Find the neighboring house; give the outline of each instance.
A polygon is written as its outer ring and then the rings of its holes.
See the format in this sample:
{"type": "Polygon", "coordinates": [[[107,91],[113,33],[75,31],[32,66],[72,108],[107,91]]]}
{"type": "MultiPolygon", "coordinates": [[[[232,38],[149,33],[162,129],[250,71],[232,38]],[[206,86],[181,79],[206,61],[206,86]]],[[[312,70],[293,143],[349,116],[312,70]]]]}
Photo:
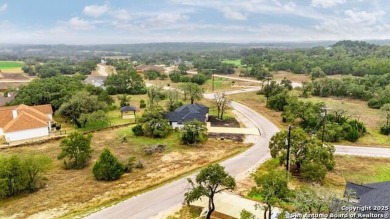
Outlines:
{"type": "Polygon", "coordinates": [[[23,104],[18,106],[0,107],[0,136],[3,136],[7,142],[22,140],[33,138],[48,136],[50,131],[53,118],[52,117],[53,112],[51,104],[34,106],[28,106],[23,104]]]}
{"type": "MultiPolygon", "coordinates": [[[[345,191],[345,195],[348,193],[353,192],[355,197],[353,201],[359,206],[371,206],[371,209],[374,210],[374,207],[378,207],[381,206],[386,207],[375,211],[370,211],[358,212],[364,214],[372,213],[389,214],[390,212],[389,206],[390,202],[390,181],[385,182],[368,184],[358,184],[347,182],[345,191]],[[386,208],[387,205],[387,210],[386,208]]],[[[366,217],[369,218],[371,217],[366,217]]]]}
{"type": "Polygon", "coordinates": [[[84,81],[85,84],[91,84],[96,87],[99,87],[104,88],[104,83],[107,77],[103,76],[95,76],[89,75],[84,81]]]}
{"type": "Polygon", "coordinates": [[[0,107],[3,106],[4,106],[9,102],[10,102],[15,99],[16,94],[12,92],[9,92],[6,96],[2,96],[4,95],[0,93],[0,107]]]}
{"type": "Polygon", "coordinates": [[[157,71],[161,73],[165,73],[165,69],[162,67],[151,65],[146,65],[143,64],[136,66],[135,70],[136,68],[137,72],[144,72],[149,70],[153,70],[157,71]]]}
{"type": "Polygon", "coordinates": [[[208,118],[209,108],[200,104],[188,104],[180,107],[173,111],[166,114],[165,117],[173,128],[179,128],[183,127],[184,123],[184,122],[191,121],[195,119],[202,122],[207,122],[208,118]]]}

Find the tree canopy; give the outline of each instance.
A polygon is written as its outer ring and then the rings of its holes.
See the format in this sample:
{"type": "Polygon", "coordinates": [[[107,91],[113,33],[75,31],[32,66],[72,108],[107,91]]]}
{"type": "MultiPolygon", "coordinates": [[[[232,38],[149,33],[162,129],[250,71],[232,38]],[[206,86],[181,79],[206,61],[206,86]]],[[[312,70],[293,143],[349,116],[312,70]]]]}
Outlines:
{"type": "Polygon", "coordinates": [[[211,164],[205,168],[200,171],[196,177],[195,182],[190,178],[187,179],[191,187],[185,194],[185,200],[188,204],[199,199],[205,195],[209,199],[209,203],[208,207],[209,209],[206,218],[209,219],[211,218],[211,216],[215,209],[214,198],[215,194],[219,193],[226,190],[233,190],[236,185],[234,178],[227,173],[221,165],[217,164],[211,164]]]}

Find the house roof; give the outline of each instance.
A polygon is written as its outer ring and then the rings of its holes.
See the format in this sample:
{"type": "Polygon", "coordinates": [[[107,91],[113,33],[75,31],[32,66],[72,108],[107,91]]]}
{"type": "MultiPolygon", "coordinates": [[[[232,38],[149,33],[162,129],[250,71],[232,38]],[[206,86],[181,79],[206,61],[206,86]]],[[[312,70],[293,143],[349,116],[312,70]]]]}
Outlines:
{"type": "MultiPolygon", "coordinates": [[[[347,183],[346,189],[350,189],[356,192],[357,197],[359,200],[359,205],[364,206],[387,206],[390,202],[390,181],[385,182],[360,185],[348,182],[347,183]]],[[[388,210],[384,212],[390,212],[390,210],[388,210]]]]}
{"type": "Polygon", "coordinates": [[[136,107],[132,106],[125,106],[121,107],[120,111],[123,112],[136,111],[137,110],[136,107]]]}
{"type": "Polygon", "coordinates": [[[103,86],[105,81],[107,77],[105,76],[95,76],[89,75],[84,81],[85,84],[91,84],[95,86],[103,86]]]}
{"type": "Polygon", "coordinates": [[[175,111],[167,113],[165,116],[166,120],[167,119],[171,122],[177,122],[182,123],[187,121],[191,121],[195,119],[203,122],[206,118],[206,114],[209,112],[209,108],[200,104],[188,104],[180,107],[175,110],[175,111]]]}
{"type": "Polygon", "coordinates": [[[49,121],[51,121],[51,118],[49,118],[48,114],[53,114],[52,109],[50,104],[44,105],[33,106],[29,106],[22,104],[23,105],[4,107],[0,107],[0,128],[3,128],[3,132],[10,132],[23,130],[43,127],[47,126],[49,121]],[[13,110],[16,110],[16,118],[14,118],[13,114],[13,110]]]}

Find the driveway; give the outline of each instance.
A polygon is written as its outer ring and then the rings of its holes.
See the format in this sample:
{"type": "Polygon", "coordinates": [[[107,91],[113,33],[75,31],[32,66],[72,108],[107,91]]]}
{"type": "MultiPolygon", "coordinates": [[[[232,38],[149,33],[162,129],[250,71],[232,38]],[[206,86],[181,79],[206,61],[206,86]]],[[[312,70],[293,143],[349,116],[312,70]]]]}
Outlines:
{"type": "Polygon", "coordinates": [[[260,135],[259,130],[256,128],[242,128],[224,127],[214,127],[210,126],[210,124],[208,121],[207,126],[208,133],[219,133],[232,134],[236,134],[255,135],[260,135]]]}

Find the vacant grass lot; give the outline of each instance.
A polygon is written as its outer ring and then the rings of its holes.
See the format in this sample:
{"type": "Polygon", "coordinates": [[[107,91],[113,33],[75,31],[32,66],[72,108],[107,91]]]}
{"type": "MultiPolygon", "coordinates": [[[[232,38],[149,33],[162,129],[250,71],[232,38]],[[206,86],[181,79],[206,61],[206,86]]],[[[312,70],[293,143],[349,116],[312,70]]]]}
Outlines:
{"type": "MultiPolygon", "coordinates": [[[[329,172],[326,177],[323,187],[342,196],[347,181],[357,183],[363,183],[361,184],[381,182],[390,180],[390,159],[386,158],[360,157],[356,156],[335,156],[336,165],[334,170],[329,172]]],[[[263,164],[256,170],[255,175],[259,175],[264,174],[272,170],[277,169],[284,170],[284,167],[280,166],[278,159],[270,159],[263,164]]],[[[289,188],[295,188],[301,185],[312,185],[308,182],[302,181],[293,176],[290,180],[289,188]]],[[[253,181],[251,185],[255,185],[253,181]]],[[[247,188],[248,193],[250,188],[247,188]]]]}
{"type": "Polygon", "coordinates": [[[352,99],[342,98],[332,98],[311,97],[309,98],[302,98],[301,100],[305,101],[320,102],[325,102],[330,112],[337,110],[345,110],[347,115],[353,118],[358,119],[364,123],[367,129],[368,133],[356,142],[342,142],[342,143],[355,145],[370,146],[377,146],[390,147],[390,136],[381,135],[379,132],[379,126],[385,122],[385,114],[381,110],[369,108],[366,101],[352,99]]]}
{"type": "MultiPolygon", "coordinates": [[[[390,140],[389,136],[381,135],[379,132],[379,125],[385,122],[385,116],[380,110],[372,109],[367,106],[367,102],[359,100],[335,98],[329,98],[311,97],[309,98],[301,98],[302,101],[325,102],[330,112],[333,110],[346,110],[347,114],[353,118],[356,118],[363,122],[367,126],[368,133],[356,142],[350,142],[346,141],[336,143],[341,144],[374,147],[376,146],[390,148],[390,140]]],[[[237,94],[229,96],[234,100],[248,106],[266,117],[280,128],[287,128],[288,123],[283,123],[281,117],[281,112],[277,112],[266,108],[266,98],[262,95],[258,95],[254,92],[249,93],[237,94]]],[[[292,92],[296,95],[296,90],[292,92]]]]}
{"type": "Polygon", "coordinates": [[[241,59],[225,59],[221,61],[224,63],[231,64],[232,64],[236,66],[236,67],[240,67],[241,65],[241,59]]]}
{"type": "Polygon", "coordinates": [[[95,132],[92,140],[93,154],[89,166],[81,170],[64,170],[62,163],[55,158],[60,154],[59,141],[54,141],[37,146],[31,146],[9,149],[0,151],[0,155],[19,154],[46,154],[53,160],[53,168],[46,174],[47,180],[46,187],[32,194],[23,194],[16,197],[0,201],[0,217],[7,217],[24,218],[33,215],[37,218],[47,218],[50,214],[54,217],[66,216],[72,217],[105,205],[114,203],[129,197],[200,167],[212,162],[231,156],[245,149],[250,145],[233,142],[210,140],[203,145],[196,147],[191,147],[179,144],[179,133],[172,133],[167,139],[154,139],[134,136],[129,126],[124,128],[95,132]],[[112,182],[101,182],[94,180],[92,172],[93,164],[106,146],[122,161],[126,161],[129,156],[135,156],[142,160],[145,165],[145,169],[137,169],[131,173],[124,174],[119,180],[112,182]],[[144,155],[143,147],[156,144],[164,144],[168,147],[164,153],[150,156],[144,155]],[[129,142],[121,144],[121,138],[126,135],[129,142]]]}
{"type": "Polygon", "coordinates": [[[0,61],[0,70],[4,70],[13,69],[20,68],[24,65],[23,64],[22,62],[10,61],[0,61]]]}

